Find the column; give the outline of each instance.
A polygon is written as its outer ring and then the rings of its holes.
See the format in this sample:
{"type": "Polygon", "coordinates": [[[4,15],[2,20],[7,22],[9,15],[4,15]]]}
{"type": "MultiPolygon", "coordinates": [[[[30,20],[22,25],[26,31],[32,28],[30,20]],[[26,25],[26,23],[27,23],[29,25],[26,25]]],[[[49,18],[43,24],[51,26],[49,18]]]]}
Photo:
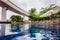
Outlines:
{"type": "MultiPolygon", "coordinates": [[[[6,7],[2,7],[2,12],[1,17],[1,21],[6,21],[6,7]]],[[[1,36],[5,36],[5,30],[6,24],[1,24],[1,36]]]]}
{"type": "Polygon", "coordinates": [[[6,10],[7,12],[6,7],[2,7],[2,12],[1,21],[6,21],[6,10]]]}

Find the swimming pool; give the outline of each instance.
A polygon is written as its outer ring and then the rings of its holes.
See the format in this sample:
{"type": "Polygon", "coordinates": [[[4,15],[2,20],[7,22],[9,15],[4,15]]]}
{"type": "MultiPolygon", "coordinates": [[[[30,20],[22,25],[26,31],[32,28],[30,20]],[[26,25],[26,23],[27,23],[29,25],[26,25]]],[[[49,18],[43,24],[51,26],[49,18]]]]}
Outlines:
{"type": "MultiPolygon", "coordinates": [[[[60,40],[60,26],[49,26],[37,24],[2,24],[2,25],[6,25],[5,30],[5,36],[0,36],[0,40],[60,40]]],[[[1,23],[0,25],[1,26],[1,23]]]]}

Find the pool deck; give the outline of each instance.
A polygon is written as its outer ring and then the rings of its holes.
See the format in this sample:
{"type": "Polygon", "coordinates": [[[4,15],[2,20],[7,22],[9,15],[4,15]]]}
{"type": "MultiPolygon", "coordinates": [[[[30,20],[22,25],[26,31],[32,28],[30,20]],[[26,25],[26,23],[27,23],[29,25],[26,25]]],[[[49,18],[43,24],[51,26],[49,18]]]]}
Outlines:
{"type": "Polygon", "coordinates": [[[47,20],[45,21],[41,21],[29,22],[10,22],[4,21],[0,21],[0,24],[32,24],[30,23],[35,24],[45,25],[49,26],[47,25],[54,26],[52,25],[59,26],[60,26],[60,22],[55,20],[48,20],[50,21],[47,20]]]}
{"type": "Polygon", "coordinates": [[[0,24],[4,24],[2,23],[7,24],[5,23],[9,24],[12,22],[1,21],[0,20],[0,24]]]}

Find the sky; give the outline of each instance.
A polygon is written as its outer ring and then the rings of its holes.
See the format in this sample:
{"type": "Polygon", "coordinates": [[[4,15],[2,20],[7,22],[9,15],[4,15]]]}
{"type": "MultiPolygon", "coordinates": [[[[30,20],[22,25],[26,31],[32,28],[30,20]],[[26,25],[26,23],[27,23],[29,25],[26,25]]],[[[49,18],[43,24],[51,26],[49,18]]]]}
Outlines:
{"type": "MultiPolygon", "coordinates": [[[[28,12],[31,8],[36,8],[37,10],[37,12],[39,12],[41,8],[48,7],[52,4],[55,4],[59,6],[60,4],[60,0],[9,0],[20,8],[28,12]]],[[[17,13],[12,12],[8,10],[7,13],[7,18],[8,20],[11,15],[15,15],[17,13]]],[[[0,11],[0,20],[1,18],[1,10],[0,11]]],[[[1,9],[1,6],[0,8],[1,9]]],[[[18,15],[19,14],[17,14],[17,15],[18,15]]]]}
{"type": "Polygon", "coordinates": [[[32,8],[36,8],[38,12],[39,12],[41,8],[45,7],[49,7],[52,3],[53,4],[59,5],[60,4],[60,0],[9,0],[19,7],[25,10],[26,11],[30,10],[32,8]]]}

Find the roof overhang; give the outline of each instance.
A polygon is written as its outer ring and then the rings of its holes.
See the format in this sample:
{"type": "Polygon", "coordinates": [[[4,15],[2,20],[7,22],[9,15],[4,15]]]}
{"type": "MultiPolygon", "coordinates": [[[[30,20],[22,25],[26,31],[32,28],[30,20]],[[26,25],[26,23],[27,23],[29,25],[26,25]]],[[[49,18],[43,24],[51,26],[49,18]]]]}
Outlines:
{"type": "Polygon", "coordinates": [[[45,17],[49,16],[53,14],[55,14],[60,11],[60,7],[58,7],[54,8],[54,9],[47,12],[40,16],[41,17],[45,17]]]}
{"type": "Polygon", "coordinates": [[[24,16],[28,16],[29,15],[28,12],[25,11],[18,7],[14,4],[8,0],[1,0],[2,4],[3,2],[5,7],[6,6],[8,10],[10,10],[19,14],[23,15],[24,16]]]}

